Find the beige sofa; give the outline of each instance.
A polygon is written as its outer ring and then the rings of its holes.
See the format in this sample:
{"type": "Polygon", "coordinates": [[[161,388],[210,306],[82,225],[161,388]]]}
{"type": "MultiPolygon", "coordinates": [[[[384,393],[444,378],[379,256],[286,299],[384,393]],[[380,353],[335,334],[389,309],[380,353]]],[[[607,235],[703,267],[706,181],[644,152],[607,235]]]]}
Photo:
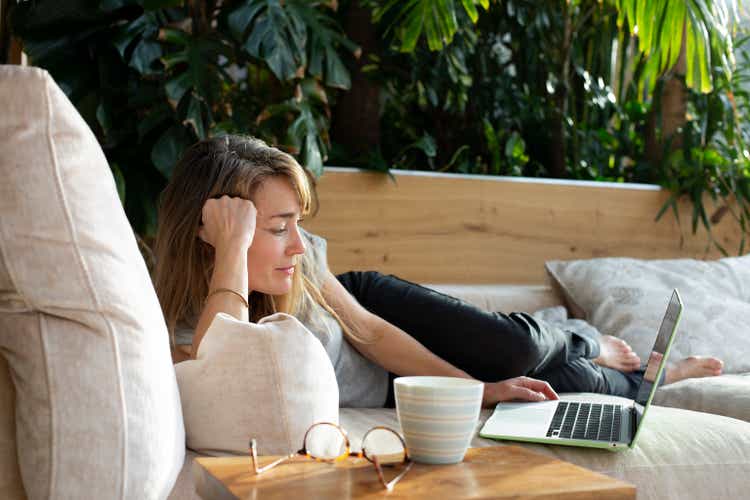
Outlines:
{"type": "MultiPolygon", "coordinates": [[[[196,454],[184,448],[184,426],[163,320],[132,234],[122,212],[106,162],[86,126],[45,72],[33,69],[0,67],[0,109],[12,111],[0,117],[0,177],[8,181],[0,186],[0,498],[196,498],[190,462],[196,454]]],[[[750,423],[739,419],[683,409],[653,406],[638,447],[624,453],[525,444],[530,448],[637,484],[639,498],[739,498],[746,494],[750,472],[750,423]]],[[[548,286],[440,286],[441,289],[489,309],[530,311],[563,303],[548,286]]],[[[339,418],[357,446],[357,437],[373,424],[398,426],[393,409],[342,409],[339,418]]],[[[716,379],[735,403],[722,403],[720,411],[734,405],[747,408],[747,384],[716,379]]],[[[473,446],[498,445],[494,441],[474,438],[473,446]]],[[[489,416],[485,409],[478,426],[489,416]]]]}
{"type": "MultiPolygon", "coordinates": [[[[585,449],[528,444],[520,444],[531,450],[558,458],[636,484],[639,499],[697,499],[740,498],[747,493],[747,474],[750,470],[750,423],[734,418],[676,408],[651,406],[638,447],[622,453],[585,449]]],[[[548,286],[520,285],[430,285],[435,289],[464,299],[488,310],[511,310],[534,311],[562,304],[561,298],[548,286]]],[[[724,375],[715,379],[701,398],[687,399],[694,407],[705,401],[716,401],[711,398],[714,391],[724,398],[719,411],[746,415],[749,410],[750,380],[747,376],[724,375]]],[[[375,425],[399,426],[394,409],[344,409],[340,413],[340,424],[349,431],[354,446],[367,429],[375,425]]],[[[193,472],[190,461],[199,454],[188,450],[184,466],[170,498],[198,498],[194,491],[193,472]]],[[[660,390],[656,403],[674,403],[680,396],[682,386],[678,383],[660,390]]],[[[497,446],[505,443],[474,436],[472,446],[497,446]]],[[[621,398],[599,395],[585,395],[590,398],[628,402],[621,398]]],[[[486,409],[481,412],[477,433],[490,414],[491,410],[486,409]]],[[[564,394],[563,399],[577,400],[582,394],[564,394]]]]}

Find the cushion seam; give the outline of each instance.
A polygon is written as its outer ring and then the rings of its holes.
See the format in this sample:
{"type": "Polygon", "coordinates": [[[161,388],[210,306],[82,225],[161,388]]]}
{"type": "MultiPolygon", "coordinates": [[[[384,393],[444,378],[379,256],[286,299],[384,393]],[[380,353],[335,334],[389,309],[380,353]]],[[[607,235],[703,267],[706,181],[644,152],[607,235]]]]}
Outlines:
{"type": "Polygon", "coordinates": [[[272,378],[280,405],[280,418],[284,430],[285,440],[289,445],[289,450],[292,451],[295,445],[292,443],[290,433],[288,422],[287,407],[287,403],[283,395],[280,385],[279,377],[281,372],[278,365],[277,351],[273,326],[267,331],[268,335],[268,343],[272,350],[270,358],[271,358],[274,373],[272,378]]]}
{"type": "MultiPolygon", "coordinates": [[[[28,310],[23,312],[29,312],[35,310],[35,307],[29,302],[29,298],[24,294],[20,293],[17,281],[14,276],[10,260],[7,255],[7,251],[3,242],[9,239],[6,233],[0,217],[0,258],[4,262],[8,277],[15,292],[22,300],[27,309],[28,310]]],[[[12,311],[16,313],[21,311],[12,311]]]]}
{"type": "MultiPolygon", "coordinates": [[[[34,311],[35,307],[26,295],[19,290],[18,283],[14,276],[14,271],[12,268],[12,264],[7,254],[7,249],[3,243],[9,239],[5,230],[5,226],[2,222],[2,218],[0,218],[0,256],[3,260],[8,276],[15,291],[22,299],[27,308],[34,311]]],[[[49,109],[47,96],[45,91],[45,99],[47,102],[47,109],[49,109]]]]}
{"type": "Polygon", "coordinates": [[[45,96],[47,107],[47,128],[46,133],[48,146],[51,154],[52,172],[56,189],[55,193],[61,205],[63,218],[66,224],[71,240],[73,251],[81,273],[94,303],[94,309],[106,326],[113,349],[115,369],[117,373],[116,383],[119,397],[121,410],[120,415],[122,432],[120,434],[121,466],[117,469],[121,472],[118,476],[119,484],[119,498],[125,498],[125,478],[128,474],[127,465],[127,419],[125,418],[126,408],[122,383],[122,375],[119,350],[111,324],[101,310],[100,302],[89,273],[80,250],[69,208],[64,197],[56,149],[52,137],[52,127],[53,115],[50,96],[50,83],[51,77],[47,76],[45,80],[45,96]]]}
{"type": "MultiPolygon", "coordinates": [[[[37,312],[39,320],[39,328],[40,344],[42,349],[42,353],[44,372],[44,378],[47,390],[47,399],[49,403],[50,412],[49,425],[49,446],[51,451],[50,456],[56,457],[58,446],[55,437],[55,414],[54,401],[52,397],[50,373],[48,367],[48,352],[45,334],[47,330],[45,316],[37,312]]],[[[57,476],[57,460],[53,459],[50,464],[48,488],[48,498],[53,498],[52,493],[54,489],[53,486],[56,482],[57,476]]]]}

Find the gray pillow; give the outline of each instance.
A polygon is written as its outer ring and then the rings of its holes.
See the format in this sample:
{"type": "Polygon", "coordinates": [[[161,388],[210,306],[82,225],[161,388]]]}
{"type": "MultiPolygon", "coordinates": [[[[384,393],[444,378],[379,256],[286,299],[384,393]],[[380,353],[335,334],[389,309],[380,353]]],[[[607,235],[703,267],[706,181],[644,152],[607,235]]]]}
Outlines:
{"type": "Polygon", "coordinates": [[[714,261],[702,261],[690,259],[664,260],[642,260],[627,258],[607,258],[567,261],[550,261],[545,264],[553,285],[559,287],[570,311],[577,317],[587,320],[602,333],[617,336],[627,341],[642,358],[646,359],[665,311],[673,287],[678,289],[684,301],[684,310],[670,359],[675,360],[691,355],[712,355],[724,360],[724,373],[742,373],[750,371],[750,254],[740,257],[732,257],[714,261]]]}

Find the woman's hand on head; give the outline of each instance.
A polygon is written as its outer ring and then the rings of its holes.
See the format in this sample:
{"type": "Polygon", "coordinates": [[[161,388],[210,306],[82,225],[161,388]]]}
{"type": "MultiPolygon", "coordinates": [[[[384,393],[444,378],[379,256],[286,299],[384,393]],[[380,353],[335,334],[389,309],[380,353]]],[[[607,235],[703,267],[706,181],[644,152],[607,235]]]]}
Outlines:
{"type": "Polygon", "coordinates": [[[556,400],[560,398],[547,382],[523,376],[492,383],[485,383],[485,387],[483,401],[483,406],[488,407],[494,406],[498,402],[515,400],[524,401],[531,401],[535,402],[549,400],[556,400]]]}
{"type": "Polygon", "coordinates": [[[257,210],[252,201],[241,198],[224,195],[220,199],[208,199],[202,209],[202,224],[199,229],[198,236],[204,241],[218,250],[235,245],[245,249],[250,247],[255,233],[257,210]]]}

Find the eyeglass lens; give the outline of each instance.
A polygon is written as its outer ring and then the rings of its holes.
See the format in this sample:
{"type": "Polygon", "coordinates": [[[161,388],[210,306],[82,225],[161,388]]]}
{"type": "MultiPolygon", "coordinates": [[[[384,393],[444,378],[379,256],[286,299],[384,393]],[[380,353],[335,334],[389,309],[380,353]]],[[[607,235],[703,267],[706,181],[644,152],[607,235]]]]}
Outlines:
{"type": "Polygon", "coordinates": [[[312,457],[327,460],[333,460],[349,452],[346,448],[347,440],[341,429],[331,424],[323,423],[312,426],[306,436],[304,446],[306,450],[312,457]]]}
{"type": "MultiPolygon", "coordinates": [[[[327,460],[333,460],[347,454],[347,439],[342,429],[335,425],[327,423],[320,423],[311,427],[306,436],[304,446],[306,450],[312,457],[327,460]]],[[[380,464],[387,465],[403,463],[406,458],[406,451],[402,440],[395,431],[384,428],[373,428],[363,438],[361,447],[364,455],[368,460],[373,461],[373,456],[377,456],[380,464]]]]}
{"type": "Polygon", "coordinates": [[[400,437],[393,431],[389,429],[377,428],[367,433],[362,442],[362,449],[365,456],[368,460],[373,461],[373,456],[376,455],[381,465],[390,465],[404,463],[406,456],[406,451],[400,437]]]}

